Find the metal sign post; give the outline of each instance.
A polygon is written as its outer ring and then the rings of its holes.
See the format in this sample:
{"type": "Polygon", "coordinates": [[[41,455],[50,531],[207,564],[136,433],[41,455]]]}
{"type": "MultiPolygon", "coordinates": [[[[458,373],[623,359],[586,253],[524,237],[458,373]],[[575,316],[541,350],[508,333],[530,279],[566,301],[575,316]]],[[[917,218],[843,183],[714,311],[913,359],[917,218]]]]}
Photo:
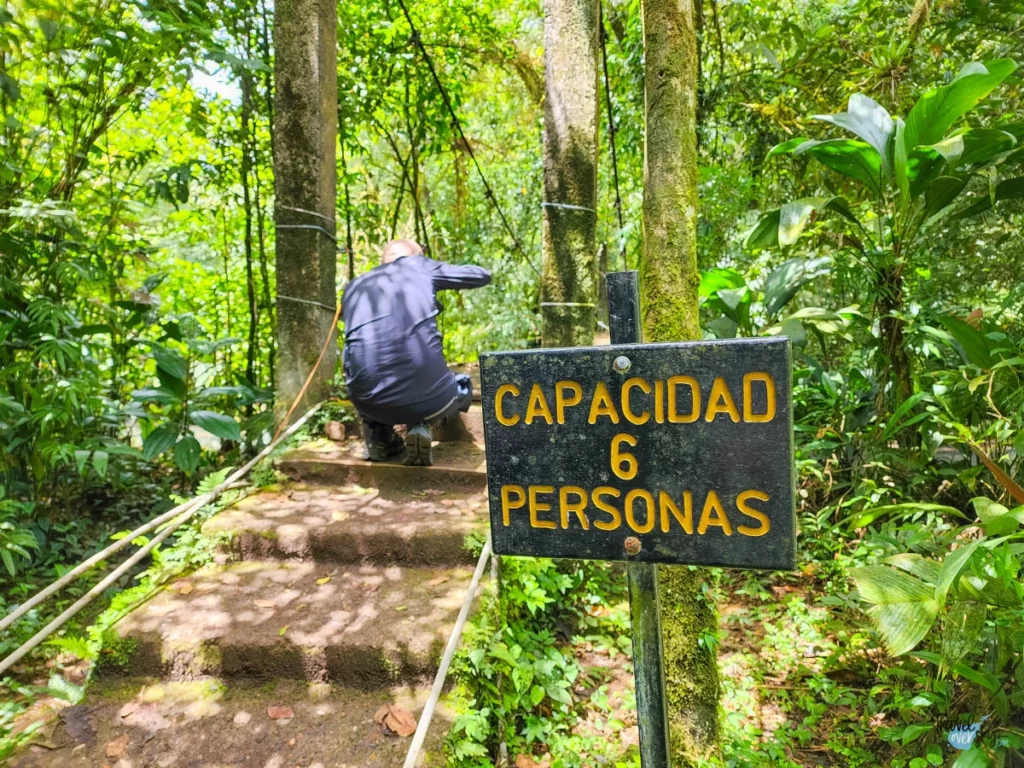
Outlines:
{"type": "MultiPolygon", "coordinates": [[[[641,763],[644,768],[671,767],[669,747],[669,728],[665,700],[662,640],[657,565],[630,561],[627,567],[637,709],[641,763]]],[[[606,278],[608,295],[610,340],[612,345],[641,343],[638,276],[636,271],[609,273],[606,278]]],[[[639,552],[642,542],[635,538],[624,543],[627,553],[634,547],[639,552]]]]}
{"type": "Polygon", "coordinates": [[[795,511],[790,344],[782,337],[642,345],[637,273],[621,272],[607,275],[612,346],[501,352],[481,356],[481,380],[493,552],[498,555],[613,560],[627,562],[642,765],[646,768],[670,767],[656,563],[784,570],[795,565],[795,511]]]}

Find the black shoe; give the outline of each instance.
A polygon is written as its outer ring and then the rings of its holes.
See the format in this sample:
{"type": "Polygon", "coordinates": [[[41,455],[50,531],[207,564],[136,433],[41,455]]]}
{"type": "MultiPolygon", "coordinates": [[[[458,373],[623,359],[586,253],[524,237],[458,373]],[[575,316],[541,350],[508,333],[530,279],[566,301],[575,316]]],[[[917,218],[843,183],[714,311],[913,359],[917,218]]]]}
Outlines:
{"type": "Polygon", "coordinates": [[[405,447],[407,454],[404,464],[418,466],[432,466],[433,462],[432,457],[432,431],[429,425],[425,423],[420,423],[410,427],[405,438],[405,447]]]}
{"type": "Polygon", "coordinates": [[[370,435],[370,431],[364,427],[365,450],[363,458],[372,462],[382,462],[402,454],[405,449],[405,443],[398,434],[391,429],[387,442],[379,442],[370,435]]]}

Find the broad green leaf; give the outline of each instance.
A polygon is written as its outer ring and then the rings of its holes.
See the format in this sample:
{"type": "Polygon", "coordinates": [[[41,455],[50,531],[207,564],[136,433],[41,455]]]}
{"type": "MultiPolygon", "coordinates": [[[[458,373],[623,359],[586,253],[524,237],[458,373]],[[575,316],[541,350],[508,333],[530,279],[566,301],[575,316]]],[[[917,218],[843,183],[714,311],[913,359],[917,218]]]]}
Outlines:
{"type": "Polygon", "coordinates": [[[940,176],[932,181],[925,190],[926,215],[930,217],[947,208],[966,187],[969,177],[961,177],[940,176]]]}
{"type": "Polygon", "coordinates": [[[946,669],[953,667],[963,660],[969,652],[976,647],[985,624],[986,606],[982,603],[971,601],[957,601],[950,605],[943,619],[942,650],[943,662],[946,669]]]}
{"type": "Polygon", "coordinates": [[[988,338],[968,323],[950,316],[942,316],[937,319],[961,347],[966,361],[988,371],[994,363],[988,338]]]}
{"type": "Polygon", "coordinates": [[[1018,508],[1011,511],[1004,506],[986,497],[977,497],[971,501],[988,536],[1000,536],[1016,531],[1024,518],[1024,508],[1018,508]]]}
{"type": "Polygon", "coordinates": [[[851,574],[863,599],[872,604],[879,605],[925,602],[934,599],[934,591],[933,587],[902,571],[882,565],[872,565],[853,569],[851,574]]]}
{"type": "Polygon", "coordinates": [[[738,324],[733,320],[723,315],[701,326],[705,328],[713,334],[715,338],[720,339],[735,338],[738,330],[738,324]]]}
{"type": "Polygon", "coordinates": [[[950,589],[958,579],[961,572],[975,552],[986,539],[983,538],[962,546],[945,557],[942,563],[938,580],[935,585],[935,599],[940,606],[944,606],[950,589]]]}
{"type": "Polygon", "coordinates": [[[976,670],[962,663],[959,663],[952,666],[952,671],[956,674],[987,690],[991,693],[996,693],[1000,687],[1000,681],[993,675],[982,670],[976,670]]]}
{"type": "Polygon", "coordinates": [[[154,429],[144,440],[142,455],[145,460],[151,461],[172,447],[176,442],[179,432],[177,425],[165,424],[154,429]]]}
{"type": "Polygon", "coordinates": [[[163,387],[157,388],[143,388],[132,392],[132,398],[142,402],[155,402],[161,404],[170,404],[181,401],[175,392],[163,387]]]}
{"type": "Polygon", "coordinates": [[[778,232],[778,243],[782,246],[787,246],[795,243],[810,221],[812,215],[821,205],[822,198],[807,198],[785,203],[780,210],[780,216],[778,232]]]}
{"type": "Polygon", "coordinates": [[[930,600],[874,605],[866,611],[874,622],[890,654],[894,656],[899,656],[913,650],[927,634],[934,623],[938,608],[934,600],[930,600]]]}
{"type": "Polygon", "coordinates": [[[241,434],[238,423],[230,416],[206,410],[196,410],[189,413],[190,421],[197,426],[224,440],[229,440],[237,442],[241,441],[241,434]]]}
{"type": "Polygon", "coordinates": [[[993,768],[993,763],[991,759],[984,750],[977,747],[972,747],[971,749],[961,752],[953,764],[951,768],[993,768]]]}
{"type": "Polygon", "coordinates": [[[905,122],[897,117],[894,139],[894,174],[901,196],[901,203],[905,207],[910,199],[910,185],[907,166],[909,153],[905,138],[905,122]]]}
{"type": "Polygon", "coordinates": [[[930,145],[942,140],[951,126],[974,107],[1015,70],[1016,64],[1011,59],[999,59],[984,63],[973,62],[965,66],[957,77],[948,85],[926,92],[914,105],[907,117],[905,139],[907,147],[911,149],[923,145],[930,145]]]}
{"type": "Polygon", "coordinates": [[[74,455],[77,469],[79,474],[84,474],[87,462],[91,453],[89,450],[75,450],[74,455]]]}
{"type": "Polygon", "coordinates": [[[778,335],[787,337],[795,347],[802,347],[806,345],[808,339],[806,330],[798,319],[788,318],[780,324],[781,326],[778,335]]]}
{"type": "Polygon", "coordinates": [[[152,353],[157,365],[158,371],[162,371],[172,378],[183,381],[187,378],[187,365],[185,359],[178,353],[164,346],[152,344],[152,353]]]}
{"type": "Polygon", "coordinates": [[[733,269],[725,268],[714,268],[702,272],[699,290],[699,296],[707,297],[722,289],[739,288],[746,285],[746,281],[742,274],[733,269]]]}
{"type": "Polygon", "coordinates": [[[934,725],[930,724],[913,724],[905,727],[901,738],[901,742],[904,746],[916,740],[926,733],[930,732],[934,729],[934,725]]]}
{"type": "Polygon", "coordinates": [[[806,141],[793,151],[794,155],[808,154],[831,169],[861,183],[875,196],[881,195],[882,185],[881,156],[871,145],[863,141],[851,139],[836,139],[824,141],[806,141]]]}
{"type": "Polygon", "coordinates": [[[104,478],[106,477],[109,461],[109,456],[108,452],[102,450],[98,450],[93,453],[92,461],[94,469],[99,477],[104,478]]]}
{"type": "Polygon", "coordinates": [[[815,119],[826,121],[850,131],[874,148],[880,158],[882,171],[885,177],[892,176],[892,158],[890,145],[895,129],[894,121],[885,108],[866,95],[856,93],[850,97],[847,112],[831,115],[816,115],[815,119]]]}
{"type": "Polygon", "coordinates": [[[761,249],[775,247],[779,244],[778,235],[781,209],[777,209],[764,215],[745,240],[745,247],[751,249],[761,249]]]}
{"type": "Polygon", "coordinates": [[[201,452],[201,447],[197,440],[191,435],[187,435],[177,442],[174,448],[174,459],[176,464],[181,470],[187,474],[192,474],[198,466],[201,452]]]}
{"type": "Polygon", "coordinates": [[[929,584],[933,584],[937,581],[940,571],[941,563],[926,558],[920,555],[911,553],[901,553],[885,559],[885,562],[895,567],[912,574],[929,584]]]}
{"type": "Polygon", "coordinates": [[[766,156],[766,160],[782,154],[787,154],[791,153],[805,143],[809,141],[807,138],[799,137],[787,141],[777,145],[770,150],[766,156]]]}
{"type": "Polygon", "coordinates": [[[1010,133],[996,129],[978,128],[972,128],[950,138],[949,141],[960,142],[960,153],[955,162],[959,166],[983,166],[997,159],[1013,149],[1017,142],[1016,138],[1010,133]]]}
{"type": "Polygon", "coordinates": [[[815,279],[829,273],[832,265],[828,256],[809,259],[797,257],[784,262],[773,270],[765,280],[764,291],[764,300],[765,310],[771,315],[777,314],[803,286],[815,279]]]}

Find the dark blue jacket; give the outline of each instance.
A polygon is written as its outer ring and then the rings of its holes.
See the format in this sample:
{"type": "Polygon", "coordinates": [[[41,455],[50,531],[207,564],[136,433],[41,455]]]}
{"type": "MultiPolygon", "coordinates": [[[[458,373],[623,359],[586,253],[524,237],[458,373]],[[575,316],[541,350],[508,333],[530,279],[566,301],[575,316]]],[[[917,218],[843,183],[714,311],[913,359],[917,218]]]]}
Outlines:
{"type": "Polygon", "coordinates": [[[450,265],[419,255],[403,257],[376,268],[352,281],[345,289],[343,297],[343,316],[345,327],[344,370],[350,397],[362,416],[384,424],[415,423],[435,413],[449,403],[456,392],[455,380],[445,361],[441,337],[436,324],[438,309],[435,295],[438,290],[475,288],[487,285],[491,278],[489,271],[481,267],[450,265]]]}

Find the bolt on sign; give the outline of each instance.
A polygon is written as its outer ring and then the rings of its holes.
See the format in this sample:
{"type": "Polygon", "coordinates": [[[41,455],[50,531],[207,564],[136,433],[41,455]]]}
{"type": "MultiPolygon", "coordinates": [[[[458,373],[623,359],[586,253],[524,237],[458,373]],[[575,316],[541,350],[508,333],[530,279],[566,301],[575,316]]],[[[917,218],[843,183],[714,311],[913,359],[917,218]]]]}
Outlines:
{"type": "Polygon", "coordinates": [[[481,377],[493,549],[496,554],[770,569],[793,569],[795,558],[795,516],[790,344],[786,338],[776,338],[499,352],[481,356],[481,377]]]}

